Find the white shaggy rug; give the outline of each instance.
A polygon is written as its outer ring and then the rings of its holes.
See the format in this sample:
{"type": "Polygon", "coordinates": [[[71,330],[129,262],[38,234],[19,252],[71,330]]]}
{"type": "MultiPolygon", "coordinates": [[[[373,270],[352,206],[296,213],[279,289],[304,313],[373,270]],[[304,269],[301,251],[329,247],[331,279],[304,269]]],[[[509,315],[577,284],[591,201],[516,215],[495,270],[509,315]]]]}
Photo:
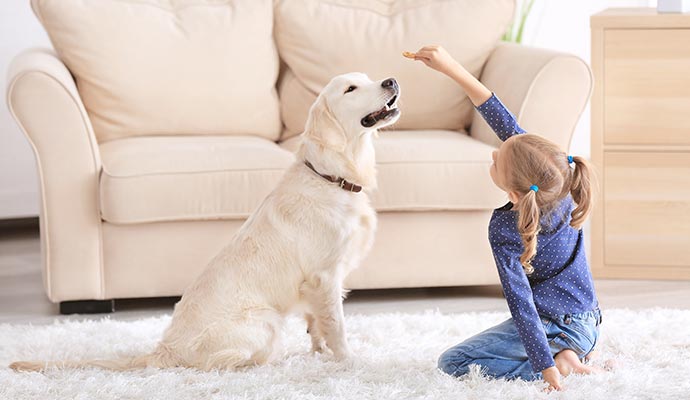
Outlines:
{"type": "Polygon", "coordinates": [[[12,360],[102,358],[136,354],[152,349],[170,317],[152,318],[131,322],[110,321],[59,322],[46,326],[28,326],[0,325],[0,399],[337,399],[588,399],[690,399],[690,310],[651,309],[642,311],[605,310],[599,351],[602,359],[614,357],[620,362],[617,370],[594,376],[570,376],[564,380],[565,391],[547,394],[542,391],[545,385],[539,382],[491,380],[474,373],[460,380],[448,377],[436,370],[436,359],[445,348],[509,317],[506,313],[477,313],[446,315],[431,311],[424,314],[351,315],[347,317],[348,338],[354,355],[353,359],[342,363],[333,362],[328,356],[308,354],[309,342],[303,322],[292,318],[285,329],[286,358],[277,364],[252,368],[237,372],[217,372],[205,373],[183,369],[161,370],[150,369],[132,372],[117,373],[95,369],[73,370],[52,370],[45,373],[16,373],[6,367],[12,360]]]}

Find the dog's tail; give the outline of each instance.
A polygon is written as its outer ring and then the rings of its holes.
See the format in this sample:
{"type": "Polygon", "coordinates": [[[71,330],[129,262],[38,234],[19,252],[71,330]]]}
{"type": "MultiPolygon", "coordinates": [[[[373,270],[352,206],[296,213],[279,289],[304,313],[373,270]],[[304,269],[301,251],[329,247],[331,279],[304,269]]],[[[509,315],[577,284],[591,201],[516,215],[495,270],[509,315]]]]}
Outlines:
{"type": "Polygon", "coordinates": [[[173,360],[172,355],[164,349],[158,348],[152,353],[140,356],[122,358],[110,360],[92,360],[70,361],[46,361],[42,362],[36,361],[17,361],[8,366],[15,371],[33,371],[38,372],[53,368],[59,369],[93,367],[118,371],[124,371],[138,369],[142,369],[148,367],[162,368],[173,367],[180,364],[173,360]]]}

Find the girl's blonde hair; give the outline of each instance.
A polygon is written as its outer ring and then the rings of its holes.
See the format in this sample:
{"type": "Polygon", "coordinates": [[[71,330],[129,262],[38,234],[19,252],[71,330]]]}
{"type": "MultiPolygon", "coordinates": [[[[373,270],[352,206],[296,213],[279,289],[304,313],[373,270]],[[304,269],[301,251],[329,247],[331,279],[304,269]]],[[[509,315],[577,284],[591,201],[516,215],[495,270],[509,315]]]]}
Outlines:
{"type": "Polygon", "coordinates": [[[508,153],[508,166],[506,185],[510,191],[515,191],[522,196],[517,205],[518,217],[518,228],[524,248],[520,261],[526,273],[530,274],[534,271],[531,262],[537,252],[537,236],[540,231],[540,217],[548,214],[570,193],[577,207],[572,211],[570,225],[577,229],[581,227],[592,209],[594,176],[591,166],[584,158],[576,156],[571,158],[552,142],[539,136],[530,134],[522,134],[512,138],[508,153]],[[571,159],[574,164],[574,169],[570,165],[571,159]],[[533,185],[539,189],[532,190],[533,185]]]}

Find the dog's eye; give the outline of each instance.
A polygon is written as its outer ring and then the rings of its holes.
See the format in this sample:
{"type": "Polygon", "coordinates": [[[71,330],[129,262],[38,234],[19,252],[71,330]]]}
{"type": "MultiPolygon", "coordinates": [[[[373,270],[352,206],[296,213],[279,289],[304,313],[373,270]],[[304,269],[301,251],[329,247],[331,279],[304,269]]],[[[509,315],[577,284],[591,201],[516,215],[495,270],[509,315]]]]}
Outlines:
{"type": "Polygon", "coordinates": [[[346,90],[345,93],[348,93],[353,91],[358,88],[357,87],[353,85],[349,86],[346,90]]]}

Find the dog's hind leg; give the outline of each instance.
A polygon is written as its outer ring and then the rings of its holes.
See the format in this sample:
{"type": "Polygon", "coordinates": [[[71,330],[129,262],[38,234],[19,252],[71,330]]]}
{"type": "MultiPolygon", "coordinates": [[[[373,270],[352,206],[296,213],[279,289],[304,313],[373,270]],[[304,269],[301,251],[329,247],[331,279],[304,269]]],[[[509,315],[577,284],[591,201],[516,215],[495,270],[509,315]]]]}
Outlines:
{"type": "Polygon", "coordinates": [[[258,339],[255,345],[257,349],[252,357],[253,361],[258,365],[272,362],[277,356],[281,355],[283,351],[282,336],[281,337],[283,322],[282,316],[274,310],[268,309],[253,314],[257,319],[258,324],[261,329],[257,328],[254,337],[258,339]],[[265,344],[260,343],[263,340],[265,344]],[[260,339],[262,336],[264,339],[260,339]]]}
{"type": "Polygon", "coordinates": [[[277,350],[280,346],[281,319],[279,314],[274,310],[266,308],[256,308],[246,313],[243,318],[237,319],[230,323],[226,321],[222,324],[213,325],[206,328],[203,339],[199,343],[197,347],[198,368],[205,370],[217,369],[228,370],[233,370],[241,367],[264,364],[272,360],[277,350]]]}
{"type": "Polygon", "coordinates": [[[235,370],[235,369],[254,364],[251,360],[251,353],[248,351],[244,351],[233,349],[227,349],[225,350],[218,351],[207,356],[202,365],[199,366],[199,369],[206,371],[217,369],[218,370],[235,370]]]}
{"type": "Polygon", "coordinates": [[[194,352],[194,361],[191,362],[192,366],[204,371],[217,370],[235,370],[242,367],[257,364],[252,358],[254,352],[254,348],[249,342],[239,339],[235,336],[227,336],[222,338],[215,337],[215,339],[209,338],[207,343],[197,346],[194,352]]]}

